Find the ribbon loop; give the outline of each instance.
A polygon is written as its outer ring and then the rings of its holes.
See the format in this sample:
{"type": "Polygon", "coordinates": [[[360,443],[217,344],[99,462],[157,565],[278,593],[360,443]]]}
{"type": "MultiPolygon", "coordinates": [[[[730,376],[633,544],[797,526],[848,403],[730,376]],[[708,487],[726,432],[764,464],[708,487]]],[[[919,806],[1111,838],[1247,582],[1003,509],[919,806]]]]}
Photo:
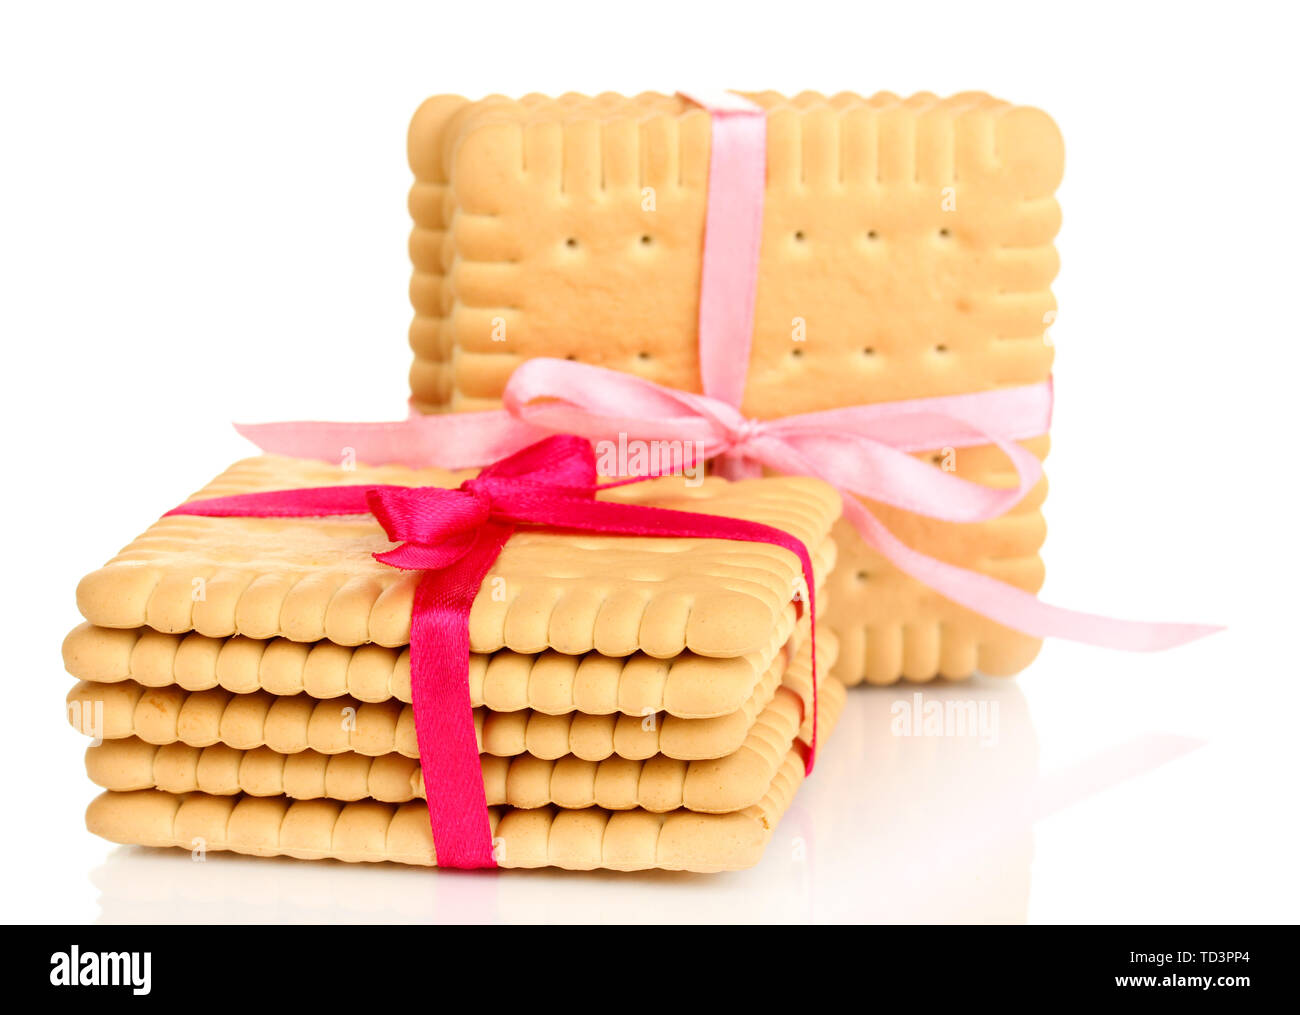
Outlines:
{"type": "Polygon", "coordinates": [[[485,490],[469,488],[467,484],[457,489],[386,487],[367,491],[367,505],[391,540],[395,542],[435,546],[470,532],[487,521],[491,510],[491,501],[485,490]]]}

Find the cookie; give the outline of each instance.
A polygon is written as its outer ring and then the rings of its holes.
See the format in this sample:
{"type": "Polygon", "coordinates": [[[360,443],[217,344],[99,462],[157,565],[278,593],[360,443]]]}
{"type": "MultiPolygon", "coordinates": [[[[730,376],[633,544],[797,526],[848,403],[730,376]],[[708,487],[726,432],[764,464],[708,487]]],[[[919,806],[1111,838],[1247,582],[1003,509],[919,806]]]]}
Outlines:
{"type": "MultiPolygon", "coordinates": [[[[237,695],[262,690],[278,695],[307,694],[320,700],[348,695],[362,702],[411,701],[409,650],[374,645],[340,646],[331,642],[301,643],[286,639],[212,638],[195,633],[165,634],[148,628],[112,629],[82,623],[62,643],[65,669],[79,679],[108,684],[128,679],[147,687],[177,686],[193,692],[221,688],[237,695]]],[[[595,654],[573,656],[551,651],[529,656],[509,651],[471,655],[468,670],[471,704],[502,712],[530,709],[549,715],[582,712],[593,715],[623,714],[639,718],[658,711],[685,718],[725,717],[744,709],[783,651],[797,649],[806,636],[807,617],[797,624],[793,605],[783,612],[767,644],[757,651],[733,658],[709,658],[688,653],[669,659],[656,659],[641,652],[620,658],[595,654]]],[[[823,556],[833,555],[834,543],[823,543],[823,556]]]]}
{"type": "MultiPolygon", "coordinates": [[[[310,749],[327,755],[354,752],[373,757],[394,752],[410,758],[419,758],[413,708],[395,699],[367,704],[346,696],[322,701],[306,695],[278,696],[262,691],[236,695],[220,689],[190,693],[175,685],[149,689],[128,680],[105,685],[83,681],[67,694],[68,716],[73,725],[109,740],[133,736],[158,746],[178,742],[199,748],[219,743],[244,750],[266,746],[286,755],[310,749]]],[[[504,758],[527,754],[550,761],[570,755],[592,762],[614,757],[640,761],[662,754],[682,761],[725,757],[740,749],[756,718],[769,706],[779,684],[787,678],[798,681],[798,670],[809,666],[809,645],[805,645],[792,667],[775,663],[742,710],[722,718],[690,719],[652,713],[644,717],[574,713],[547,715],[527,710],[500,713],[475,708],[474,717],[479,752],[504,758]]],[[[828,665],[834,661],[835,644],[819,648],[828,665]]]]}
{"type": "MultiPolygon", "coordinates": [[[[973,92],[948,97],[804,93],[789,99],[769,92],[747,95],[767,110],[767,178],[752,349],[742,411],[762,419],[840,407],[1039,383],[1049,379],[1053,353],[1045,333],[1057,310],[1050,287],[1057,271],[1058,187],[1064,159],[1060,132],[1045,113],[973,92]]],[[[710,114],[679,97],[602,95],[468,100],[446,95],[425,102],[412,120],[407,149],[415,180],[411,193],[412,405],[425,412],[496,408],[512,369],[531,356],[566,357],[641,376],[670,387],[698,392],[697,311],[710,150],[710,114]]],[[[829,617],[844,646],[836,674],[849,683],[1015,673],[1031,661],[1040,644],[939,597],[883,560],[844,523],[838,527],[841,565],[831,584],[829,617]]],[[[869,505],[910,547],[1034,592],[1042,585],[1043,482],[1014,512],[977,525],[933,521],[877,504],[869,505]]],[[[995,448],[919,452],[962,478],[993,486],[1009,483],[1008,462],[995,448]]],[[[1047,435],[1022,442],[1041,459],[1049,448],[1047,435]]]]}
{"type": "MultiPolygon", "coordinates": [[[[807,743],[810,724],[803,715],[806,686],[811,679],[806,655],[750,728],[740,748],[723,759],[686,761],[657,756],[641,761],[613,758],[597,762],[570,756],[547,760],[527,755],[510,758],[483,756],[483,777],[488,805],[526,808],[554,805],[570,810],[596,806],[609,810],[643,809],[660,813],[681,808],[714,814],[740,810],[759,802],[797,738],[807,743]]],[[[159,746],[132,736],[98,743],[87,750],[87,771],[95,784],[117,792],[156,788],[178,794],[198,791],[214,795],[286,796],[292,799],[375,800],[397,804],[425,798],[425,789],[418,760],[394,753],[372,757],[352,752],[328,755],[310,749],[287,755],[265,747],[243,750],[219,743],[200,748],[177,742],[159,746]]],[[[819,728],[833,727],[845,697],[839,682],[827,682],[819,699],[819,728]]]]}
{"type": "MultiPolygon", "coordinates": [[[[332,858],[352,862],[390,861],[421,866],[437,866],[427,809],[423,803],[340,802],[331,800],[292,801],[285,797],[219,796],[197,793],[179,795],[148,789],[131,792],[104,791],[89,804],[85,821],[90,832],[117,843],[312,859],[332,858]]],[[[755,805],[728,814],[703,814],[680,809],[661,814],[642,809],[611,811],[595,807],[580,810],[488,808],[498,865],[505,868],[557,867],[574,870],[610,869],[628,871],[658,868],[704,872],[740,869],[754,865],[804,777],[804,759],[798,749],[788,752],[763,798],[755,805]]]]}
{"type": "MultiPolygon", "coordinates": [[[[667,659],[684,653],[727,659],[761,651],[802,586],[801,568],[794,554],[771,544],[721,540],[622,537],[519,529],[486,576],[468,617],[471,652],[489,653],[504,649],[531,655],[551,649],[567,654],[645,655],[667,659]]],[[[229,518],[178,515],[160,519],[107,565],[81,579],[76,598],[83,617],[96,626],[269,639],[399,647],[409,643],[411,604],[419,575],[376,562],[371,553],[391,546],[377,521],[369,516],[318,518],[229,518]]],[[[706,480],[697,486],[679,477],[623,487],[601,495],[610,499],[747,519],[780,528],[813,549],[821,547],[840,508],[834,489],[816,480],[797,478],[730,483],[706,480]]],[[[316,486],[382,484],[456,486],[462,477],[439,470],[332,466],[303,460],[264,456],[239,462],[198,494],[197,498],[316,486]]]]}

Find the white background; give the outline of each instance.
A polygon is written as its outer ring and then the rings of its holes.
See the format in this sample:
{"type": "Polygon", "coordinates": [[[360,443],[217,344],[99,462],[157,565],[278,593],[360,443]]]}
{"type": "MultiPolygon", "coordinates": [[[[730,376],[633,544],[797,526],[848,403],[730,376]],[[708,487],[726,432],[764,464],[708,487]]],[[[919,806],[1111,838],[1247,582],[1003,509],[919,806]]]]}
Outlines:
{"type": "Polygon", "coordinates": [[[5,687],[0,905],[7,920],[311,919],[1272,921],[1297,919],[1297,376],[1300,354],[1294,307],[1299,242],[1294,25],[1278,21],[1287,5],[1077,5],[781,3],[249,4],[5,4],[0,23],[0,369],[3,378],[5,687]],[[975,88],[1050,111],[1067,139],[1056,371],[1058,403],[1050,468],[1047,600],[1129,617],[1222,621],[1230,631],[1165,655],[1133,656],[1053,643],[1020,679],[978,685],[1001,705],[999,743],[889,737],[889,704],[911,690],[855,691],[840,733],[757,869],[721,877],[446,873],[167,854],[112,847],[84,831],[83,742],[64,722],[60,638],[76,622],[75,581],[248,448],[228,429],[229,420],[397,418],[405,409],[407,300],[405,128],[425,95],[662,89],[684,86],[950,93],[975,88]]]}

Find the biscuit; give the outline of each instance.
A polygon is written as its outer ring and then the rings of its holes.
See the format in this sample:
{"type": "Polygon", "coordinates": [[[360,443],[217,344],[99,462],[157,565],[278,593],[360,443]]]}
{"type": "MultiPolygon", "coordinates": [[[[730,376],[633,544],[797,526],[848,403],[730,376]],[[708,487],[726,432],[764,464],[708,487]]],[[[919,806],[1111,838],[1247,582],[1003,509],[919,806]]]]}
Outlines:
{"type": "MultiPolygon", "coordinates": [[[[802,586],[802,570],[794,553],[771,544],[726,540],[609,536],[520,529],[506,544],[472,605],[468,623],[471,652],[488,654],[504,648],[528,655],[551,649],[567,654],[645,655],[667,659],[685,652],[726,659],[761,651],[802,586]]],[[[249,638],[399,647],[408,644],[413,593],[420,573],[400,571],[376,561],[371,554],[390,545],[379,523],[369,516],[318,518],[230,518],[176,515],[162,518],[106,565],[82,579],[76,596],[83,618],[96,626],[249,638]]],[[[814,479],[788,478],[734,483],[706,480],[696,487],[678,477],[625,486],[601,495],[609,499],[747,519],[783,529],[814,551],[824,543],[841,504],[832,487],[814,479]]],[[[389,467],[348,469],[297,459],[264,456],[239,462],[198,494],[197,498],[312,486],[393,484],[455,486],[462,477],[443,471],[389,467]]]]}
{"type": "MultiPolygon", "coordinates": [[[[179,742],[199,748],[218,743],[243,750],[267,746],[280,753],[291,754],[310,749],[328,755],[353,752],[373,757],[395,752],[409,758],[419,758],[413,708],[395,699],[367,704],[346,696],[322,701],[304,695],[278,696],[262,691],[236,695],[220,689],[190,693],[178,687],[146,688],[129,680],[106,684],[82,682],[75,685],[67,695],[67,714],[74,727],[110,740],[134,736],[157,746],[179,742]]],[[[775,662],[745,707],[727,717],[688,720],[655,713],[648,716],[566,714],[548,715],[527,710],[501,713],[475,708],[474,721],[480,753],[502,757],[527,754],[550,761],[569,755],[594,762],[614,757],[642,761],[660,754],[685,761],[725,757],[741,749],[757,717],[769,706],[782,680],[798,681],[811,664],[808,644],[789,668],[775,662]]],[[[833,663],[837,644],[829,637],[819,650],[828,667],[833,663]]]]}
{"type": "MultiPolygon", "coordinates": [[[[309,644],[284,639],[212,638],[192,632],[182,635],[157,632],[147,628],[113,629],[82,623],[63,642],[64,668],[77,679],[106,683],[130,680],[147,687],[177,686],[193,692],[220,688],[239,695],[261,690],[278,695],[307,694],[320,700],[348,696],[363,702],[411,701],[409,649],[370,645],[347,647],[325,641],[309,644]]],[[[594,715],[621,714],[640,717],[659,711],[684,718],[724,717],[744,708],[783,651],[796,651],[806,636],[807,617],[795,624],[795,610],[789,607],[762,650],[727,660],[687,654],[662,661],[639,652],[622,658],[592,654],[572,656],[550,651],[530,656],[508,651],[471,655],[468,670],[471,704],[502,712],[530,709],[552,716],[577,711],[594,715]]],[[[782,658],[777,677],[786,665],[782,658]]]]}
{"type": "MultiPolygon", "coordinates": [[[[810,723],[805,722],[803,700],[797,685],[810,679],[806,657],[794,679],[780,689],[748,732],[740,749],[722,759],[688,761],[658,756],[641,761],[614,758],[598,762],[567,756],[557,759],[483,756],[482,767],[487,804],[526,808],[554,805],[570,810],[597,806],[607,810],[643,809],[659,813],[682,808],[698,812],[723,813],[744,809],[762,798],[797,737],[807,744],[810,723]]],[[[418,760],[394,753],[373,757],[351,752],[327,755],[310,749],[287,755],[265,747],[241,750],[220,743],[198,748],[177,742],[159,746],[131,737],[100,742],[86,750],[87,770],[93,782],[107,790],[126,791],[155,788],[178,794],[198,791],[214,795],[286,796],[293,799],[376,800],[395,804],[425,798],[425,789],[418,760]]],[[[845,700],[841,684],[827,681],[819,698],[819,728],[832,728],[845,700]]]]}
{"type": "MultiPolygon", "coordinates": [[[[714,753],[726,753],[739,745],[760,711],[770,702],[802,640],[792,639],[775,654],[738,708],[722,715],[682,716],[652,707],[634,711],[612,708],[592,713],[570,708],[544,712],[518,703],[522,697],[496,690],[494,699],[510,698],[511,709],[483,708],[485,676],[501,655],[473,657],[470,669],[471,706],[479,711],[481,728],[486,723],[492,744],[550,745],[549,756],[566,749],[567,741],[555,739],[561,727],[551,717],[570,717],[565,731],[578,731],[582,743],[623,743],[625,751],[640,743],[642,755],[647,741],[638,728],[652,716],[663,742],[688,751],[687,745],[707,745],[714,753]]],[[[366,710],[370,722],[384,715],[394,724],[393,734],[412,750],[409,682],[397,687],[399,694],[375,699],[360,699],[344,693],[323,697],[291,691],[235,690],[224,683],[220,688],[205,680],[203,690],[190,694],[187,685],[163,681],[152,685],[119,678],[107,683],[124,687],[100,692],[94,681],[77,686],[70,698],[81,710],[96,701],[110,702],[118,730],[134,723],[134,712],[144,706],[143,717],[154,720],[153,729],[164,714],[179,719],[178,708],[201,709],[206,702],[232,702],[246,714],[254,701],[267,705],[266,716],[279,697],[312,700],[312,714],[321,718],[316,735],[321,737],[341,716],[356,715],[364,705],[383,706],[366,710]],[[150,699],[143,696],[147,687],[165,688],[168,694],[150,699]]],[[[560,674],[579,674],[591,668],[604,675],[612,670],[603,656],[572,657],[548,653],[543,659],[554,657],[554,669],[560,674]]],[[[820,657],[828,668],[835,660],[836,644],[819,644],[820,657]]],[[[507,653],[510,675],[525,667],[514,664],[536,658],[507,653]]],[[[697,680],[708,682],[710,671],[700,667],[693,672],[697,680]]],[[[285,728],[276,721],[271,728],[283,736],[285,728]]],[[[332,647],[332,643],[319,643],[312,648],[332,647]]],[[[833,638],[827,630],[820,638],[833,638]]],[[[551,667],[543,664],[542,675],[551,667]]]]}
{"type": "MultiPolygon", "coordinates": [[[[92,800],[85,821],[90,832],[117,843],[312,859],[332,858],[352,862],[390,861],[421,866],[437,866],[425,803],[340,802],[331,800],[292,801],[285,797],[219,796],[197,793],[178,795],[148,789],[131,792],[106,791],[92,800]]],[[[757,863],[773,830],[805,776],[803,754],[797,747],[786,755],[764,797],[755,805],[725,814],[703,814],[680,809],[658,814],[641,809],[612,811],[594,807],[579,810],[488,808],[498,865],[505,868],[557,867],[574,870],[684,870],[704,873],[745,868],[757,863]]]]}
{"type": "MultiPolygon", "coordinates": [[[[752,349],[742,411],[764,419],[831,408],[1040,383],[1049,379],[1053,353],[1045,332],[1057,309],[1050,287],[1057,272],[1058,187],[1064,164],[1062,137],[1046,113],[969,91],[949,98],[802,94],[789,99],[769,92],[747,95],[768,111],[767,180],[752,349]]],[[[605,95],[466,100],[449,95],[430,99],[416,112],[409,134],[412,281],[412,405],[425,412],[495,408],[514,366],[534,356],[566,357],[634,374],[676,389],[700,390],[696,317],[710,152],[710,115],[678,97],[605,95]]],[[[840,523],[841,566],[831,581],[829,617],[844,645],[836,674],[850,683],[1014,673],[1032,661],[1040,643],[945,600],[894,568],[840,523]]],[[[975,525],[937,522],[871,502],[870,507],[912,548],[1036,593],[1042,583],[1043,483],[1006,517],[975,525]]],[[[919,457],[991,487],[1010,484],[1008,462],[996,448],[926,450],[919,457]]],[[[1050,446],[1045,434],[1022,443],[1042,459],[1050,446]]]]}

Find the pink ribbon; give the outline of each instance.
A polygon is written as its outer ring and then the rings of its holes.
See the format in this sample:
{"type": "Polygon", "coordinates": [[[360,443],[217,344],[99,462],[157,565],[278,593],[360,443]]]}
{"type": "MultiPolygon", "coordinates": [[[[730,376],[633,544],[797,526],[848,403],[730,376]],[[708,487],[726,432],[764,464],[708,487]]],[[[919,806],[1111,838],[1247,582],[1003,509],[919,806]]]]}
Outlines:
{"type": "Polygon", "coordinates": [[[578,531],[656,537],[712,538],[769,543],[789,550],[798,557],[805,582],[812,633],[812,729],[806,768],[811,773],[817,750],[817,684],[815,632],[815,581],[810,554],[801,540],[770,526],[738,519],[594,499],[599,491],[622,483],[598,486],[594,455],[589,442],[573,436],[551,436],[489,466],[458,488],[383,486],[338,486],[263,492],[193,501],[169,511],[168,515],[281,518],[373,514],[396,547],[373,555],[385,565],[422,572],[413,601],[410,637],[412,702],[432,833],[439,867],[477,868],[496,867],[468,683],[470,609],[487,573],[517,525],[528,525],[552,531],[578,531]]]}
{"type": "MultiPolygon", "coordinates": [[[[738,407],[741,403],[749,366],[760,252],[766,169],[766,117],[762,108],[732,92],[680,94],[709,111],[712,116],[709,183],[702,260],[698,324],[701,379],[704,394],[738,407]]],[[[731,472],[725,457],[715,468],[724,475],[731,472]]]]}
{"type": "Polygon", "coordinates": [[[763,421],[748,419],[723,400],[666,388],[634,376],[567,360],[536,358],[519,365],[506,387],[503,410],[451,415],[415,415],[399,424],[260,424],[237,429],[266,452],[330,460],[350,447],[362,461],[462,468],[481,464],[475,440],[494,448],[525,444],[547,433],[572,433],[596,442],[640,441],[685,442],[698,462],[728,454],[742,465],[823,479],[842,492],[845,516],[866,541],[899,569],[953,601],[1010,628],[1037,637],[1056,637],[1130,651],[1160,651],[1220,630],[1209,625],[1133,622],[1054,607],[1014,586],[922,554],[898,540],[858,498],[874,500],[938,520],[971,523],[1000,517],[1032,488],[1042,475],[1041,462],[1016,441],[1048,431],[1053,397],[1050,383],[984,392],[851,407],[763,421]],[[1018,485],[998,490],[973,483],[917,460],[911,452],[938,447],[958,448],[989,444],[1000,447],[1016,470],[1018,485]]]}
{"type": "Polygon", "coordinates": [[[712,114],[711,164],[700,295],[699,330],[702,396],[668,389],[637,378],[577,362],[534,358],[516,369],[504,393],[504,411],[413,417],[403,422],[371,424],[294,423],[239,427],[240,431],[265,451],[330,460],[350,447],[360,460],[460,468],[481,466],[550,432],[570,432],[596,440],[690,440],[699,459],[717,459],[716,470],[734,479],[763,469],[820,477],[843,493],[845,514],[864,540],[899,569],[951,600],[1012,629],[1037,637],[1057,637],[1119,649],[1150,651],[1167,649],[1221,629],[1206,625],[1132,622],[1053,607],[1012,585],[926,556],[900,542],[857,498],[881,502],[939,520],[970,523],[998,517],[1020,500],[1041,477],[1041,463],[1017,441],[1047,433],[1051,425],[1051,382],[1013,388],[856,406],[765,421],[746,419],[739,410],[748,369],[763,210],[766,120],[761,108],[734,94],[693,97],[712,114]],[[912,458],[919,449],[996,445],[1009,457],[1019,480],[1013,489],[987,489],[912,458]]]}

